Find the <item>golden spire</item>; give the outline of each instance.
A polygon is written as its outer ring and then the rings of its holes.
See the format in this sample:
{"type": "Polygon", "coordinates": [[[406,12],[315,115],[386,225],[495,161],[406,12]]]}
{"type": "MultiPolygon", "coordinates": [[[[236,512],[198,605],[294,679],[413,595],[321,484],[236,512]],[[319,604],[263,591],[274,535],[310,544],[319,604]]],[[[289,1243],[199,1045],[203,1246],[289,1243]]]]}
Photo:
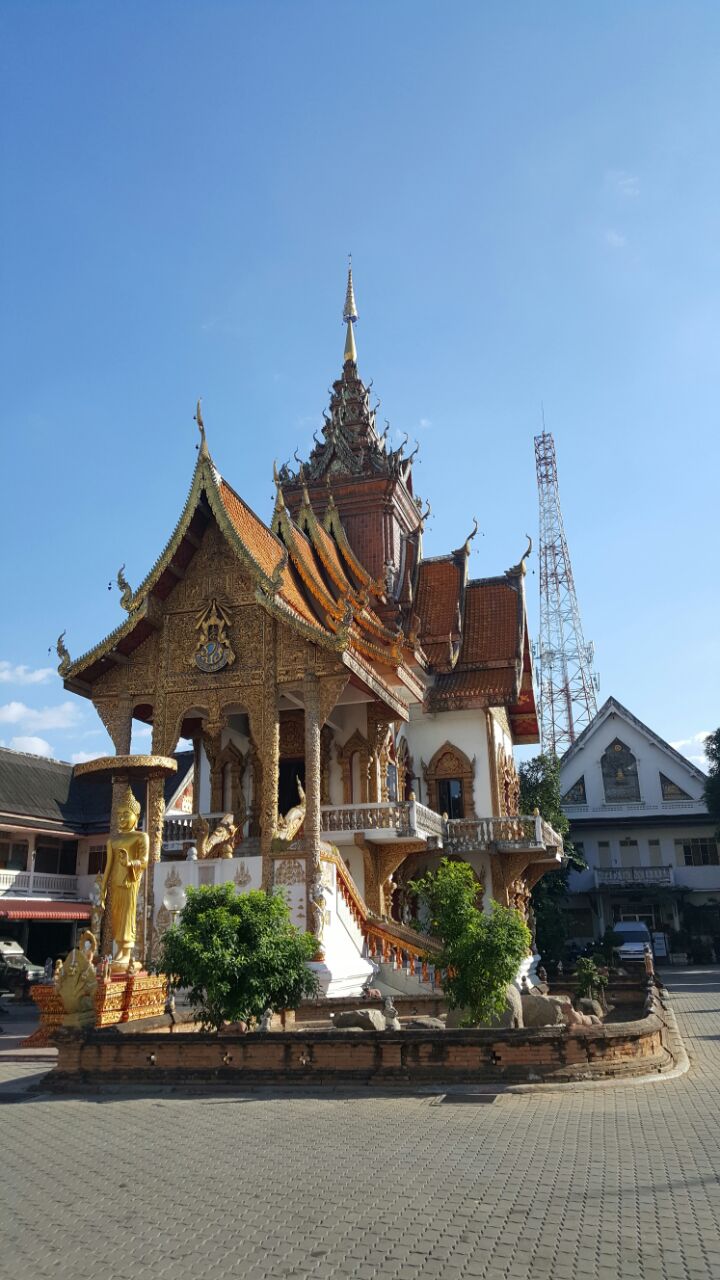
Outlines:
{"type": "Polygon", "coordinates": [[[357,363],[357,354],[354,336],[354,326],[358,318],[353,286],[352,267],[352,258],[349,254],[348,276],[345,303],[343,313],[343,322],[347,324],[347,329],[343,361],[344,365],[349,362],[357,363]]]}

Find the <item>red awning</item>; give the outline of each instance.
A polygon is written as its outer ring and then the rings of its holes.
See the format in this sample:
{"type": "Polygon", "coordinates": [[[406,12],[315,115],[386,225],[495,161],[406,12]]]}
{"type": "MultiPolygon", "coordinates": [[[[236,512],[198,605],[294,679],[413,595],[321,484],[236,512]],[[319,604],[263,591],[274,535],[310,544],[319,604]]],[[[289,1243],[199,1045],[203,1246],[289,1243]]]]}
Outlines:
{"type": "Polygon", "coordinates": [[[29,920],[56,920],[61,921],[90,920],[92,908],[90,902],[66,902],[46,900],[10,898],[0,898],[0,919],[29,920]]]}

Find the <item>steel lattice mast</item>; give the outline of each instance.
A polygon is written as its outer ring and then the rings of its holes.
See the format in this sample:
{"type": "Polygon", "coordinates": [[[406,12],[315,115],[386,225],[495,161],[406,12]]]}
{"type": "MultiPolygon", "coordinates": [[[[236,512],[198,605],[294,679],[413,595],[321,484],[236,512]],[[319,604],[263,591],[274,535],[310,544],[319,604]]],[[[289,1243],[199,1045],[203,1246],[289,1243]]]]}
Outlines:
{"type": "Polygon", "coordinates": [[[555,446],[552,434],[544,431],[534,439],[539,501],[540,529],[540,637],[536,652],[539,669],[541,734],[543,751],[560,757],[597,713],[596,692],[598,681],[592,670],[593,646],[585,643],[560,504],[555,446]]]}

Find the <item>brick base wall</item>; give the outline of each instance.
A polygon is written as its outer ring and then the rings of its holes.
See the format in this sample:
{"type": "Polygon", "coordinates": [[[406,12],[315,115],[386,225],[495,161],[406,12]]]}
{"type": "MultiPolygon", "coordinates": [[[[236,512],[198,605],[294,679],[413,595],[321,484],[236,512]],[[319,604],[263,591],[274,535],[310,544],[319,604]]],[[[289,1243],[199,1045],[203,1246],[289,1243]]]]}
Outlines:
{"type": "Polygon", "coordinates": [[[237,1085],[278,1083],[319,1084],[334,1082],[404,1082],[408,1084],[532,1080],[558,1081],[644,1073],[669,1069],[674,1064],[667,1045],[662,1007],[654,1000],[652,1009],[639,1021],[599,1027],[553,1027],[538,1029],[374,1032],[306,1030],[215,1036],[198,1033],[177,1035],[99,1030],[58,1037],[59,1058],[55,1071],[44,1082],[43,1087],[74,1088],[83,1083],[99,1084],[105,1081],[218,1082],[237,1085]]]}

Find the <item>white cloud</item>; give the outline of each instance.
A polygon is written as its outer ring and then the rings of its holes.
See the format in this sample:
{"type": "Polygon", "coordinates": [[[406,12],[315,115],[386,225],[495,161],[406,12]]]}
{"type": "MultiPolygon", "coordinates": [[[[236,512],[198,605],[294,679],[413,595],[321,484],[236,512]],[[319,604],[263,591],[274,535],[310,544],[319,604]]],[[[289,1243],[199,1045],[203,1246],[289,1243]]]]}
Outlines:
{"type": "Polygon", "coordinates": [[[17,725],[23,729],[32,730],[64,729],[74,727],[81,719],[80,713],[76,705],[69,701],[55,706],[38,709],[32,708],[19,701],[12,701],[0,706],[0,724],[8,724],[17,725]]]}
{"type": "Polygon", "coordinates": [[[9,745],[12,750],[29,753],[45,757],[52,757],[54,754],[53,750],[49,743],[43,738],[35,736],[16,736],[11,739],[9,745]]]}
{"type": "Polygon", "coordinates": [[[52,667],[33,669],[25,665],[17,665],[5,660],[0,660],[0,683],[10,683],[22,685],[31,685],[45,682],[57,673],[52,667]]]}
{"type": "Polygon", "coordinates": [[[144,738],[150,738],[152,734],[152,726],[148,725],[139,725],[133,724],[132,731],[133,737],[144,738]]]}
{"type": "Polygon", "coordinates": [[[193,745],[192,740],[180,738],[176,746],[175,750],[180,752],[184,751],[193,750],[193,745]]]}
{"type": "Polygon", "coordinates": [[[423,430],[429,429],[433,425],[430,419],[423,417],[419,421],[419,428],[423,430]]]}
{"type": "Polygon", "coordinates": [[[627,171],[618,169],[619,170],[610,170],[606,175],[606,182],[616,191],[623,196],[629,198],[636,198],[640,192],[640,182],[638,176],[627,171]]]}
{"type": "Polygon", "coordinates": [[[625,247],[627,243],[626,236],[613,229],[607,229],[604,234],[605,243],[612,249],[621,249],[625,247]]]}
{"type": "Polygon", "coordinates": [[[703,745],[708,736],[710,736],[710,731],[699,731],[690,737],[669,743],[673,748],[686,754],[690,754],[684,750],[686,747],[697,748],[703,745]]]}
{"type": "Polygon", "coordinates": [[[687,758],[698,768],[705,772],[708,770],[708,762],[705,755],[691,755],[687,758]]]}
{"type": "Polygon", "coordinates": [[[77,764],[92,760],[97,758],[97,753],[79,751],[72,754],[70,758],[72,764],[77,764]]]}

